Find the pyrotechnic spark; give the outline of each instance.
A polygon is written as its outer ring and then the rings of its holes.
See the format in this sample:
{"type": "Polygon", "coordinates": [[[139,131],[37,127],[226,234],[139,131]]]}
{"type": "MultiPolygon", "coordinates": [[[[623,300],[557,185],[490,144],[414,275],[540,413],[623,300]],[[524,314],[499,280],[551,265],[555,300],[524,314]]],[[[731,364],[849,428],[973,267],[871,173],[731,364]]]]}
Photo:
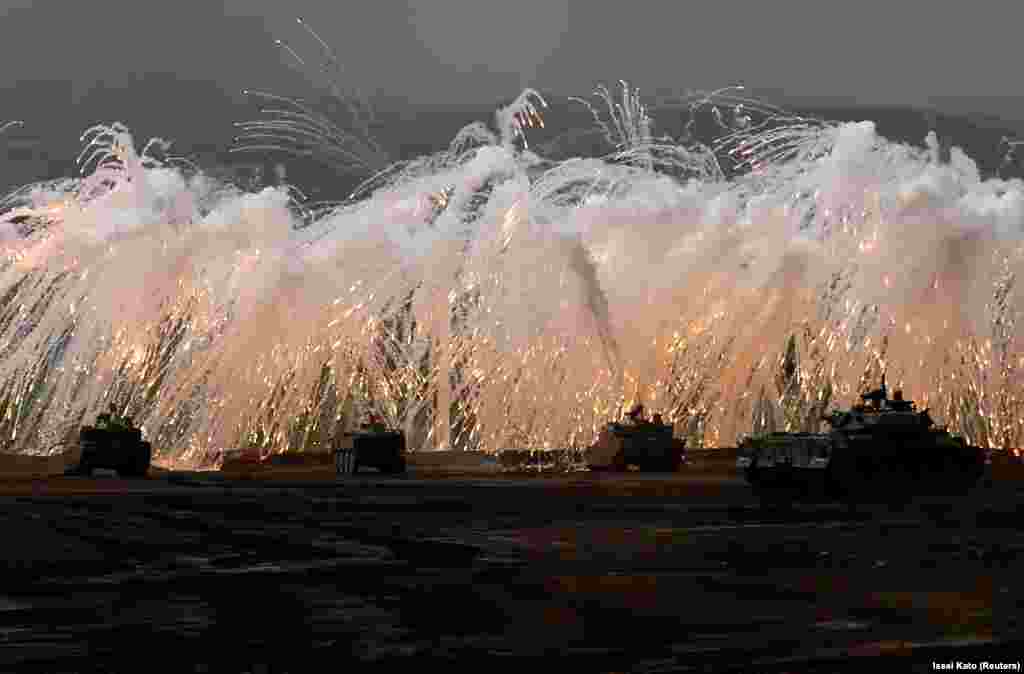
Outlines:
{"type": "MultiPolygon", "coordinates": [[[[241,131],[233,140],[232,152],[281,152],[296,156],[314,158],[341,172],[369,176],[389,167],[392,161],[373,136],[371,128],[376,119],[373,107],[357,87],[345,91],[339,83],[344,76],[341,63],[332,49],[309,24],[297,17],[296,22],[317,42],[326,60],[319,70],[334,101],[342,110],[348,130],[298,99],[245,89],[244,94],[285,106],[280,108],[264,108],[260,112],[270,118],[235,123],[241,131]]],[[[274,44],[284,51],[304,69],[309,65],[285,40],[275,39],[274,44]]]]}
{"type": "Polygon", "coordinates": [[[277,151],[300,157],[310,157],[323,161],[336,170],[346,173],[367,174],[380,170],[388,165],[388,157],[370,136],[346,132],[324,115],[315,111],[298,100],[257,91],[246,90],[245,94],[288,106],[281,108],[265,108],[260,111],[271,119],[236,122],[239,133],[233,140],[234,145],[229,152],[277,151]]]}
{"type": "Polygon", "coordinates": [[[547,103],[537,90],[530,88],[525,88],[515,100],[506,107],[497,111],[495,115],[501,136],[502,143],[509,148],[515,140],[521,139],[525,147],[528,147],[525,129],[535,127],[543,127],[543,120],[540,110],[547,107],[547,103]]]}
{"type": "Polygon", "coordinates": [[[638,89],[632,89],[626,81],[620,79],[621,101],[617,103],[609,89],[603,84],[597,87],[593,93],[605,104],[608,120],[587,100],[575,97],[569,99],[582,104],[587,108],[606,141],[615,151],[609,160],[658,170],[684,178],[695,177],[710,181],[721,180],[723,174],[717,159],[711,149],[699,143],[686,143],[666,137],[655,138],[653,134],[654,121],[641,101],[638,89]]]}
{"type": "MultiPolygon", "coordinates": [[[[86,415],[112,402],[141,421],[165,456],[196,462],[241,445],[274,452],[324,447],[371,409],[408,432],[411,449],[427,448],[447,434],[453,446],[486,448],[587,445],[603,424],[638,399],[661,412],[692,445],[710,444],[766,427],[813,431],[825,407],[853,396],[887,371],[975,443],[1020,444],[1024,412],[1014,279],[1023,261],[1019,245],[1000,237],[996,219],[981,243],[966,244],[958,222],[991,222],[960,200],[953,217],[924,203],[887,210],[904,188],[926,172],[926,161],[912,152],[888,154],[870,129],[800,119],[718,93],[697,102],[713,107],[726,135],[715,147],[760,175],[725,181],[710,149],[653,137],[651,116],[635,91],[624,84],[619,102],[605,89],[608,133],[631,144],[607,158],[564,161],[541,175],[530,173],[510,142],[541,123],[542,99],[529,89],[499,114],[500,139],[482,125],[467,125],[444,152],[377,172],[342,207],[308,213],[309,227],[295,230],[284,192],[245,194],[181,180],[168,197],[166,182],[178,172],[135,149],[123,124],[90,128],[80,162],[94,191],[50,188],[22,191],[0,219],[5,265],[0,270],[0,433],[5,446],[22,449],[69,434],[86,415]],[[166,227],[158,217],[125,238],[81,237],[83,223],[98,231],[164,208],[178,194],[201,204],[188,227],[166,227]],[[114,193],[115,198],[93,206],[89,195],[114,193]],[[42,224],[14,227],[24,217],[42,224]]],[[[333,132],[329,124],[293,99],[257,94],[274,105],[273,119],[241,127],[254,143],[304,145],[333,132]]],[[[337,158],[351,166],[363,155],[346,145],[337,158]]]]}

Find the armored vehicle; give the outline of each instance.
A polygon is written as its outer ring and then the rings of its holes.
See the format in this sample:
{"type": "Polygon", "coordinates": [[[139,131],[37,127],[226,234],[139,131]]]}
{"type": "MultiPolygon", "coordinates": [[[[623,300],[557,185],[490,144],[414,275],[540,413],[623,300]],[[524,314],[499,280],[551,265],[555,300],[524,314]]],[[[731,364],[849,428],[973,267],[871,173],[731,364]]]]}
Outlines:
{"type": "Polygon", "coordinates": [[[383,473],[397,474],[406,472],[406,440],[403,432],[388,428],[371,415],[370,421],[363,424],[359,431],[345,433],[334,452],[336,471],[338,475],[347,475],[356,474],[361,467],[373,467],[383,473]]]}
{"type": "Polygon", "coordinates": [[[135,427],[131,417],[120,417],[112,409],[111,413],[98,415],[95,425],[85,425],[80,428],[79,438],[80,458],[77,464],[69,468],[65,473],[70,474],[90,475],[94,469],[103,469],[114,470],[122,477],[144,477],[149,470],[152,454],[151,444],[143,440],[141,429],[135,427]]]}
{"type": "Polygon", "coordinates": [[[584,458],[589,470],[627,471],[631,465],[642,471],[658,471],[675,472],[685,461],[685,442],[673,438],[673,425],[662,422],[660,415],[654,415],[653,421],[644,419],[642,406],[637,406],[629,415],[630,419],[626,423],[611,422],[601,431],[596,442],[585,450],[584,458]]]}
{"type": "Polygon", "coordinates": [[[889,399],[883,376],[881,388],[861,396],[862,402],[849,409],[835,411],[823,418],[831,427],[828,433],[772,433],[748,438],[740,443],[737,467],[743,471],[748,482],[765,498],[780,500],[840,499],[849,502],[898,502],[915,495],[951,495],[969,490],[984,474],[985,452],[980,448],[969,446],[964,439],[935,426],[927,410],[917,410],[914,401],[904,400],[899,390],[889,399]]]}

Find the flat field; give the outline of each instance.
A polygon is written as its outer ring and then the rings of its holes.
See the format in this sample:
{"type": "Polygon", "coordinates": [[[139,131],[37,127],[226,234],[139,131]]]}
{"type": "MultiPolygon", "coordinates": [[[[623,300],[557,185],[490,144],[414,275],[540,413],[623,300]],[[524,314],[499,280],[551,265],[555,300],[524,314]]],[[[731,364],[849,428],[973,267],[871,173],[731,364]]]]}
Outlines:
{"type": "Polygon", "coordinates": [[[448,671],[533,667],[574,671],[851,671],[896,664],[900,671],[933,671],[932,662],[1018,662],[1024,650],[1022,563],[1024,556],[1024,494],[1012,480],[988,480],[955,504],[848,510],[832,503],[777,511],[762,509],[741,480],[724,466],[696,463],[675,474],[506,474],[484,465],[416,462],[404,478],[368,474],[338,479],[329,466],[237,466],[225,472],[171,472],[155,469],[145,481],[60,476],[60,459],[6,458],[0,488],[4,550],[0,565],[0,671],[51,672],[225,671],[302,672],[326,661],[365,670],[439,666],[448,671]]]}

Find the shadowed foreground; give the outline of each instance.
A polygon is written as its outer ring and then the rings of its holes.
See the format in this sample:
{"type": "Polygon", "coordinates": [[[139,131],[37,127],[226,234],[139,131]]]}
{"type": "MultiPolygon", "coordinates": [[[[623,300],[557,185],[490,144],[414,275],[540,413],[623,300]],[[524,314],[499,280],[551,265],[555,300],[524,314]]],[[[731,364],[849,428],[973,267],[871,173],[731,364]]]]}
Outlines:
{"type": "Polygon", "coordinates": [[[1020,493],[1010,481],[983,485],[955,510],[912,507],[900,513],[874,508],[852,513],[833,505],[799,507],[791,512],[763,511],[735,476],[690,470],[676,475],[442,476],[425,470],[399,479],[369,475],[335,481],[326,472],[283,468],[234,474],[156,474],[148,480],[21,476],[0,481],[0,521],[5,537],[0,596],[0,671],[308,671],[314,662],[358,663],[360,669],[437,665],[449,670],[568,666],[574,671],[725,671],[755,666],[760,671],[861,671],[891,657],[901,658],[900,671],[931,671],[931,661],[1017,661],[1022,650],[1020,562],[1024,549],[1020,493]]]}

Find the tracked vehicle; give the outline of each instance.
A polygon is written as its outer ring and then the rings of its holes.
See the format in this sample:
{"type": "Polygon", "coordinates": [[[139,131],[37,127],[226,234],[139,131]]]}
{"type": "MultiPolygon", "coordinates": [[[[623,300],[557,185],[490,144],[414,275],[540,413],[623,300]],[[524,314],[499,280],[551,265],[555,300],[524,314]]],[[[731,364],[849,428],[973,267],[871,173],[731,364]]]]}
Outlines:
{"type": "Polygon", "coordinates": [[[371,467],[388,474],[400,474],[406,472],[406,441],[403,431],[388,428],[371,415],[370,421],[363,424],[359,431],[346,433],[334,450],[336,473],[340,475],[355,475],[362,467],[371,467]]]}
{"type": "Polygon", "coordinates": [[[969,446],[964,439],[935,426],[927,410],[917,410],[914,401],[904,400],[899,390],[889,399],[883,376],[881,388],[861,396],[862,402],[849,409],[836,410],[822,419],[832,427],[825,433],[771,433],[745,439],[740,444],[737,466],[763,499],[785,502],[807,500],[842,500],[849,503],[902,502],[921,495],[959,495],[974,486],[984,473],[986,456],[983,449],[969,446]]]}
{"type": "Polygon", "coordinates": [[[81,453],[78,463],[64,471],[70,475],[91,475],[94,469],[115,470],[120,477],[145,477],[151,464],[152,450],[151,444],[143,439],[141,429],[135,427],[131,417],[121,417],[112,410],[110,413],[98,415],[95,425],[85,425],[80,428],[79,439],[79,446],[81,453]]]}
{"type": "Polygon", "coordinates": [[[629,414],[630,420],[624,423],[610,422],[600,433],[596,442],[584,451],[584,459],[589,469],[596,471],[625,471],[633,467],[642,471],[657,471],[676,472],[685,461],[685,443],[673,437],[673,424],[662,423],[660,415],[654,415],[653,421],[644,419],[642,406],[638,406],[629,414]]]}

